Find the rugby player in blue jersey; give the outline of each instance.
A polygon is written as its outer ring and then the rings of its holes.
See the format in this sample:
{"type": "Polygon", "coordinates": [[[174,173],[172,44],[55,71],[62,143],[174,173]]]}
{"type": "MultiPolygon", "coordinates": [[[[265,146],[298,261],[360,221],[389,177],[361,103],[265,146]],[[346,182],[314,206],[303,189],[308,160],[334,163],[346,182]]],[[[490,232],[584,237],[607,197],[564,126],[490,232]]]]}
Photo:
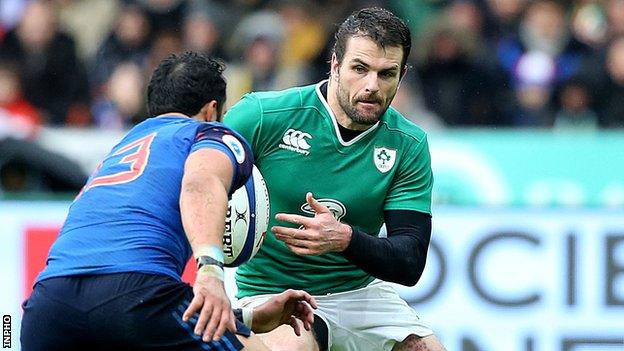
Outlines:
{"type": "Polygon", "coordinates": [[[194,52],[166,58],[154,72],[147,90],[148,113],[153,116],[135,127],[116,145],[102,162],[71,206],[66,221],[50,251],[46,267],[37,278],[31,296],[24,303],[21,337],[22,349],[26,351],[47,350],[268,350],[252,332],[266,332],[282,324],[290,324],[299,335],[298,317],[309,331],[313,319],[311,307],[317,306],[315,300],[303,291],[288,290],[252,311],[233,311],[223,285],[223,254],[221,250],[228,197],[249,179],[254,160],[247,142],[239,135],[220,123],[226,85],[222,73],[225,67],[217,61],[194,52]],[[198,260],[198,273],[193,288],[179,279],[191,254],[198,260]]]}

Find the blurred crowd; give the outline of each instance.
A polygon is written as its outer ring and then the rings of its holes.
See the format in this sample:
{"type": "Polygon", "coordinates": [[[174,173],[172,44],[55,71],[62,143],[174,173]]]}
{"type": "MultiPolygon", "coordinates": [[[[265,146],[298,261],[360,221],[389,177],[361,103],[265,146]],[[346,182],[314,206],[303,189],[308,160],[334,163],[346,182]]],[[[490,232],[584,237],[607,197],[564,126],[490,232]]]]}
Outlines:
{"type": "Polygon", "coordinates": [[[329,54],[336,25],[353,10],[364,6],[377,5],[389,8],[406,20],[412,30],[414,43],[408,72],[393,105],[425,129],[452,127],[533,127],[587,130],[624,127],[624,0],[389,0],[383,1],[271,0],[1,0],[0,5],[0,133],[29,138],[43,125],[124,129],[146,118],[144,99],[146,82],[155,65],[170,53],[193,50],[221,57],[227,63],[228,101],[230,105],[248,91],[272,90],[316,82],[327,76],[329,54]]]}

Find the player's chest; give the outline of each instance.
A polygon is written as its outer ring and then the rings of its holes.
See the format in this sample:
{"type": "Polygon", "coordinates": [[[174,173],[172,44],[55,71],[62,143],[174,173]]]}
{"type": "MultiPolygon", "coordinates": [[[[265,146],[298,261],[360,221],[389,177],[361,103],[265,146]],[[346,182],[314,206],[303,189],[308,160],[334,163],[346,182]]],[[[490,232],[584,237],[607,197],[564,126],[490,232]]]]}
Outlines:
{"type": "Polygon", "coordinates": [[[346,145],[342,144],[329,128],[310,128],[289,126],[267,140],[267,149],[257,161],[258,165],[268,184],[271,195],[281,207],[297,208],[306,213],[305,193],[311,191],[339,217],[350,214],[362,218],[372,213],[376,215],[380,214],[387,194],[398,171],[401,153],[398,146],[378,136],[371,135],[346,145]]]}
{"type": "Polygon", "coordinates": [[[264,149],[257,162],[284,176],[297,179],[304,183],[309,178],[315,182],[324,177],[332,178],[337,181],[350,179],[351,183],[356,177],[364,184],[390,183],[401,162],[402,153],[400,149],[401,145],[395,141],[374,130],[347,142],[343,141],[336,133],[331,124],[318,122],[303,124],[288,124],[280,128],[274,128],[272,133],[264,141],[264,149]]]}

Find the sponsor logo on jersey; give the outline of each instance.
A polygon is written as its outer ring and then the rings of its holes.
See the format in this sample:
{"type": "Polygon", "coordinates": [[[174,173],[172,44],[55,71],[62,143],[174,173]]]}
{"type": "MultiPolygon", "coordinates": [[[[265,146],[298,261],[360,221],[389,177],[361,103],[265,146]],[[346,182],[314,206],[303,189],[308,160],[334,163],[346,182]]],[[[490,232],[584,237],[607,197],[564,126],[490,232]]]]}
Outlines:
{"type": "Polygon", "coordinates": [[[241,164],[244,162],[245,158],[245,152],[243,147],[239,140],[235,137],[231,135],[227,134],[226,134],[224,135],[223,135],[222,139],[225,144],[233,153],[238,163],[241,164]]]}
{"type": "MultiPolygon", "coordinates": [[[[316,199],[320,204],[328,208],[333,215],[337,220],[341,220],[346,214],[346,208],[344,204],[337,200],[331,199],[316,199]]],[[[303,212],[309,214],[314,215],[315,213],[311,206],[306,202],[300,207],[303,212]]]]}
{"type": "Polygon", "coordinates": [[[381,173],[385,173],[392,169],[395,163],[396,157],[396,150],[390,149],[383,147],[375,147],[374,149],[373,160],[376,167],[381,173]]]}
{"type": "Polygon", "coordinates": [[[280,148],[296,152],[305,155],[309,155],[310,151],[308,151],[311,147],[307,140],[308,139],[312,139],[312,136],[308,133],[297,130],[290,128],[285,133],[282,139],[282,143],[278,144],[280,148]]]}

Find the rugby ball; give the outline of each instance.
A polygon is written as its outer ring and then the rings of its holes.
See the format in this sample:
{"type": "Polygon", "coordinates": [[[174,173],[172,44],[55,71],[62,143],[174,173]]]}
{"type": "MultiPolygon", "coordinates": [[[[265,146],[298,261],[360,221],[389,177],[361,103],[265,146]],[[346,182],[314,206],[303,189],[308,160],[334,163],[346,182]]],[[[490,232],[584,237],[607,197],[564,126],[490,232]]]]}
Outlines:
{"type": "Polygon", "coordinates": [[[223,240],[224,266],[228,267],[236,267],[244,263],[253,257],[258,251],[266,235],[269,219],[269,197],[267,188],[264,180],[258,169],[254,165],[252,174],[246,184],[235,191],[232,196],[229,202],[225,220],[225,229],[223,240]]]}

